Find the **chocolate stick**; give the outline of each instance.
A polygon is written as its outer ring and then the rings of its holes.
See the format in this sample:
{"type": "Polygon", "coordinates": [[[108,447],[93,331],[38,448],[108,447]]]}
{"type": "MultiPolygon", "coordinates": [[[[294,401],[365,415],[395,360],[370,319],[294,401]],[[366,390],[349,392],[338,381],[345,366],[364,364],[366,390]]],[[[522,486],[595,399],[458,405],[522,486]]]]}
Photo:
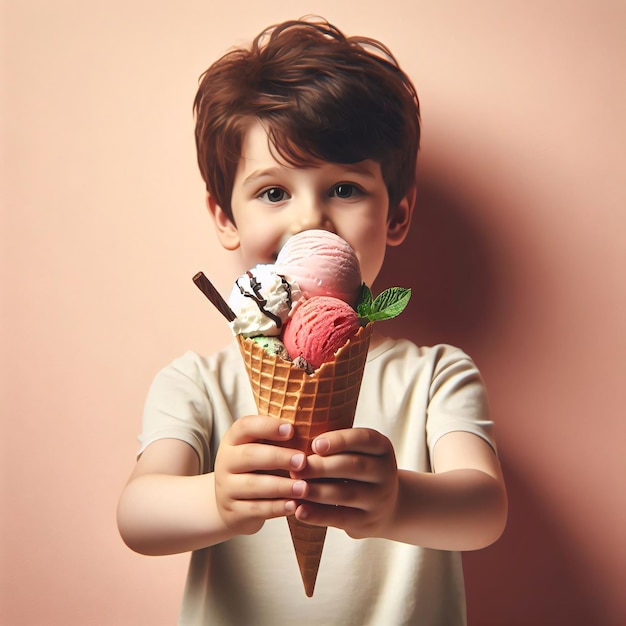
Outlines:
{"type": "Polygon", "coordinates": [[[237,318],[235,314],[207,277],[200,271],[193,277],[193,281],[196,285],[226,319],[230,322],[234,321],[237,318]]]}

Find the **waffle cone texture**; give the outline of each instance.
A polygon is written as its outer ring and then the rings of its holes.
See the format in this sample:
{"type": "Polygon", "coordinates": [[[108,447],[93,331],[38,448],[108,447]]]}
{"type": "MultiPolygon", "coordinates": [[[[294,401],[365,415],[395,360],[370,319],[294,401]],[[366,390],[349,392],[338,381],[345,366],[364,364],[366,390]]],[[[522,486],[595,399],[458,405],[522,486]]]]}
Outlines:
{"type": "MultiPolygon", "coordinates": [[[[360,328],[356,335],[335,353],[333,360],[325,363],[313,373],[309,374],[276,355],[270,355],[254,341],[238,336],[239,346],[248,375],[259,414],[263,414],[286,420],[294,425],[295,433],[289,444],[308,455],[312,454],[311,443],[318,435],[328,431],[352,427],[372,330],[372,323],[360,328]]],[[[287,518],[306,595],[312,597],[326,534],[326,528],[307,524],[298,520],[292,515],[287,518]]]]}

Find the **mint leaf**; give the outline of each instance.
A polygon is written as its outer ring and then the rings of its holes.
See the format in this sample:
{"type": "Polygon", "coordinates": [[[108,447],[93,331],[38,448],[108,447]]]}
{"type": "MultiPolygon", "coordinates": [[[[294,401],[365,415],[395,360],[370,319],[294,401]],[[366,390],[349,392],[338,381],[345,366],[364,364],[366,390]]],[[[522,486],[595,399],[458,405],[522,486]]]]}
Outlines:
{"type": "Polygon", "coordinates": [[[385,290],[372,301],[359,305],[358,311],[359,317],[365,318],[372,322],[390,319],[399,315],[406,307],[411,296],[411,290],[406,288],[395,287],[385,290]]]}
{"type": "Polygon", "coordinates": [[[367,314],[370,310],[371,304],[372,306],[373,296],[371,290],[365,283],[362,283],[359,294],[357,309],[357,313],[359,317],[367,317],[367,314]]]}

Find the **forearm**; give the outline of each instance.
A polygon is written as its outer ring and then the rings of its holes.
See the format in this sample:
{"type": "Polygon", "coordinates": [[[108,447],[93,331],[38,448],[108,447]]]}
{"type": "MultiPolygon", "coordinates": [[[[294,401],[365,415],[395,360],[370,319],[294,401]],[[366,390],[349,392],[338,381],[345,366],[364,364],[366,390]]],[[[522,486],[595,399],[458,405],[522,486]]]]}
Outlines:
{"type": "Polygon", "coordinates": [[[131,479],[122,493],[118,508],[118,528],[125,543],[136,552],[149,555],[161,555],[185,552],[217,544],[233,536],[223,522],[218,512],[215,497],[215,486],[213,474],[186,476],[163,474],[144,474],[131,479]]]}
{"type": "Polygon", "coordinates": [[[458,469],[440,473],[420,473],[400,470],[398,474],[399,488],[396,511],[381,534],[389,539],[436,549],[465,551],[486,547],[498,539],[503,532],[507,516],[507,499],[503,483],[489,474],[475,469],[458,469]]]}

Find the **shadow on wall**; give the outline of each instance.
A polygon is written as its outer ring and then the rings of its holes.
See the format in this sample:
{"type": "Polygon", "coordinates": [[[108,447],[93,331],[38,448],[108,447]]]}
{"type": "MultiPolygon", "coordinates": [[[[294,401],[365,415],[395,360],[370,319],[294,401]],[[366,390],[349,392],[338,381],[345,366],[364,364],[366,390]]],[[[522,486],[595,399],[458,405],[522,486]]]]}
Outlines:
{"type": "Polygon", "coordinates": [[[418,181],[418,193],[412,226],[406,241],[399,247],[389,248],[384,266],[374,288],[376,293],[389,286],[412,287],[412,297],[406,312],[388,325],[387,330],[390,334],[408,337],[423,345],[445,342],[462,347],[469,352],[474,345],[479,348],[484,336],[494,331],[501,299],[501,291],[496,269],[499,265],[494,257],[493,242],[488,241],[480,224],[471,218],[480,213],[471,206],[464,189],[455,195],[449,185],[427,174],[418,181]]]}
{"type": "MultiPolygon", "coordinates": [[[[491,213],[469,189],[454,189],[454,182],[438,180],[432,172],[422,172],[414,222],[406,242],[398,248],[390,248],[384,267],[374,288],[375,293],[389,286],[408,286],[414,290],[407,312],[381,329],[392,336],[404,336],[423,346],[443,342],[459,346],[473,356],[479,364],[497,350],[498,337],[507,332],[505,311],[510,297],[508,268],[514,270],[505,248],[480,220],[491,213]]],[[[524,482],[524,467],[507,467],[505,446],[500,446],[510,502],[508,527],[500,541],[486,549],[464,555],[468,602],[469,626],[607,626],[600,600],[583,582],[590,579],[582,562],[577,561],[577,546],[564,543],[564,533],[552,523],[550,512],[541,505],[536,489],[524,482]]]]}
{"type": "Polygon", "coordinates": [[[549,510],[539,504],[531,485],[525,483],[523,469],[509,467],[503,454],[503,469],[509,495],[509,521],[504,534],[497,543],[484,550],[463,554],[466,582],[469,626],[613,626],[616,622],[610,619],[598,598],[589,589],[592,575],[577,557],[577,546],[567,543],[563,532],[551,518],[549,510]]]}

